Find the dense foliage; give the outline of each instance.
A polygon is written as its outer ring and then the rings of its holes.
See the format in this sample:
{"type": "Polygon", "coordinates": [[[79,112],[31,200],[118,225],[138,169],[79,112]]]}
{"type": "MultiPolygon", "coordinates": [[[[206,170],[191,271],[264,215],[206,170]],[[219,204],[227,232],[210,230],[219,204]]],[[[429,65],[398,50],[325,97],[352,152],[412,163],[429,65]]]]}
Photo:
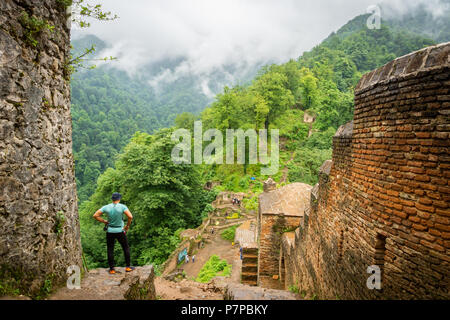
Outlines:
{"type": "MultiPolygon", "coordinates": [[[[156,132],[153,136],[143,133],[136,133],[128,145],[129,140],[136,131],[153,132],[160,127],[171,126],[193,130],[195,120],[203,120],[203,130],[217,128],[225,134],[226,129],[280,129],[280,171],[271,177],[281,185],[294,182],[302,182],[314,185],[317,181],[318,170],[324,161],[331,158],[332,138],[339,126],[351,120],[353,116],[353,89],[363,73],[380,66],[396,57],[432,44],[433,40],[407,32],[398,26],[383,25],[380,30],[367,30],[364,15],[352,21],[312,50],[303,54],[300,58],[281,65],[272,65],[262,68],[252,82],[245,86],[226,87],[202,113],[203,104],[188,104],[199,99],[186,96],[187,89],[173,91],[163,104],[144,82],[130,78],[124,73],[104,68],[77,75],[72,82],[73,100],[74,148],[76,159],[76,174],[80,200],[84,201],[92,194],[81,206],[82,244],[90,266],[106,266],[106,255],[104,233],[91,217],[95,210],[108,203],[112,192],[118,191],[124,194],[124,202],[137,218],[129,233],[133,264],[162,263],[178,243],[177,230],[197,227],[203,218],[211,209],[210,203],[215,196],[202,190],[202,184],[207,181],[221,181],[219,189],[246,193],[250,195],[243,203],[247,210],[257,210],[257,194],[262,192],[262,183],[267,177],[260,174],[261,165],[230,165],[176,166],[169,160],[173,144],[170,140],[171,128],[156,132]],[[303,119],[314,118],[313,124],[303,119]]],[[[218,259],[214,258],[199,279],[203,281],[213,274],[218,259]]],[[[122,256],[118,247],[117,258],[122,256]]]]}
{"type": "Polygon", "coordinates": [[[153,99],[150,93],[134,83],[119,80],[120,72],[105,72],[101,70],[93,70],[88,73],[77,74],[72,81],[72,97],[73,139],[73,147],[75,155],[76,175],[79,200],[84,201],[92,194],[96,187],[96,182],[99,175],[107,169],[113,167],[117,155],[128,142],[132,135],[139,130],[151,133],[156,128],[161,127],[155,112],[149,108],[149,102],[153,99]]]}
{"type": "MultiPolygon", "coordinates": [[[[89,201],[84,202],[80,209],[80,216],[82,232],[82,244],[90,267],[106,266],[106,253],[103,226],[92,218],[93,213],[104,205],[111,202],[110,197],[113,192],[120,192],[123,196],[123,203],[128,206],[134,217],[133,223],[128,233],[128,237],[131,248],[132,263],[136,265],[153,264],[161,264],[176,247],[179,242],[179,238],[176,234],[177,230],[197,227],[205,216],[204,209],[215,199],[215,193],[204,191],[202,187],[199,174],[194,166],[184,165],[175,165],[171,159],[171,151],[174,145],[170,137],[173,130],[163,129],[152,135],[144,133],[136,133],[115,164],[115,169],[109,168],[99,179],[97,189],[89,201]]],[[[116,256],[119,262],[123,261],[121,252],[118,247],[116,256]]]]}
{"type": "Polygon", "coordinates": [[[236,229],[241,225],[236,225],[228,228],[221,232],[221,237],[226,240],[233,242],[235,238],[236,229]]]}
{"type": "MultiPolygon", "coordinates": [[[[80,70],[73,75],[71,84],[72,88],[73,149],[75,154],[76,175],[79,201],[84,202],[95,191],[97,179],[108,168],[113,167],[116,157],[127,144],[136,131],[146,132],[150,134],[161,128],[172,126],[175,116],[184,111],[199,113],[208,103],[208,98],[193,88],[194,84],[188,79],[183,79],[170,84],[158,94],[151,88],[146,80],[138,77],[133,78],[124,72],[107,66],[114,66],[115,61],[111,61],[106,65],[100,66],[92,70],[80,70]]],[[[101,52],[107,45],[95,36],[87,36],[81,39],[73,41],[73,56],[83,54],[83,48],[95,46],[97,52],[101,52]]],[[[170,67],[170,62],[164,62],[165,67],[170,67]]]]}
{"type": "MultiPolygon", "coordinates": [[[[206,128],[217,128],[222,130],[224,134],[226,129],[258,129],[267,128],[280,130],[281,142],[281,169],[285,169],[272,177],[281,184],[292,182],[302,182],[314,185],[317,181],[318,170],[324,161],[331,158],[332,138],[338,128],[353,118],[353,89],[363,74],[384,64],[397,57],[433,44],[433,40],[384,25],[378,30],[370,30],[365,27],[367,16],[361,16],[352,21],[312,50],[303,54],[297,61],[292,60],[282,65],[273,65],[264,67],[250,85],[246,87],[226,88],[202,114],[200,118],[206,128]],[[304,122],[305,115],[316,118],[313,124],[304,122]]],[[[260,166],[255,165],[243,166],[216,165],[204,167],[204,175],[213,180],[221,181],[225,190],[261,192],[260,184],[250,181],[251,176],[260,182],[268,177],[260,176],[260,166]]],[[[185,114],[177,118],[177,126],[192,129],[192,118],[185,114]]]]}

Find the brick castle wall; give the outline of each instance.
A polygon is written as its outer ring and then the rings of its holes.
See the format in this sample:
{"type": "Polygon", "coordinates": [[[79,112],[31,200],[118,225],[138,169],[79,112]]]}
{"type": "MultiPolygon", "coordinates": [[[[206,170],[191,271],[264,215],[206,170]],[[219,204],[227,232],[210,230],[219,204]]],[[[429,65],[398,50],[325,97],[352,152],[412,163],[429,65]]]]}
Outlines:
{"type": "Polygon", "coordinates": [[[286,266],[285,286],[298,285],[300,289],[323,298],[360,299],[390,298],[395,299],[449,299],[450,279],[450,161],[449,148],[450,116],[450,44],[446,43],[419,51],[397,59],[363,77],[356,88],[354,121],[340,128],[333,141],[333,160],[321,168],[319,185],[314,188],[311,197],[311,208],[295,234],[294,246],[290,250],[283,240],[284,262],[286,266]],[[367,267],[377,265],[382,271],[382,290],[369,290],[366,284],[368,278],[367,267]]]}
{"type": "Polygon", "coordinates": [[[260,217],[260,225],[261,229],[258,232],[259,236],[258,279],[258,285],[270,289],[281,289],[281,282],[277,279],[273,279],[273,276],[279,274],[280,249],[281,245],[283,230],[293,229],[299,225],[300,221],[300,217],[282,216],[278,215],[262,214],[260,217]]]}

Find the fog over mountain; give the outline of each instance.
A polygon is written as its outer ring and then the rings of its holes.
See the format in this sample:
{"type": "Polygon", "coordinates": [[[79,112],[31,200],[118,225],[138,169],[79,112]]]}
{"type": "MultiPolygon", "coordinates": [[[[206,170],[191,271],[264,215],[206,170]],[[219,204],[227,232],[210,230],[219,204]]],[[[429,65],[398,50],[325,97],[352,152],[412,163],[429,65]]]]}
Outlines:
{"type": "MultiPolygon", "coordinates": [[[[225,92],[224,86],[244,85],[251,84],[262,65],[276,62],[280,67],[290,59],[297,60],[297,68],[312,68],[326,60],[325,69],[329,71],[336,89],[331,96],[324,92],[323,113],[332,116],[335,129],[350,119],[351,99],[347,91],[356,84],[362,74],[378,67],[397,57],[438,42],[450,41],[450,29],[449,0],[430,0],[434,5],[421,1],[392,1],[382,6],[381,15],[384,26],[379,30],[367,29],[369,1],[319,0],[302,4],[298,1],[237,0],[223,1],[189,1],[190,5],[179,1],[132,1],[127,3],[109,0],[103,3],[104,9],[119,15],[121,19],[111,22],[93,23],[92,29],[73,30],[73,55],[78,56],[93,44],[97,44],[97,56],[116,56],[118,61],[108,61],[95,70],[80,70],[72,76],[72,88],[73,144],[76,157],[76,173],[79,199],[84,202],[95,190],[95,181],[104,170],[113,166],[115,157],[136,131],[152,133],[161,128],[174,126],[177,115],[187,111],[197,117],[215,100],[215,94],[225,92]],[[111,128],[110,123],[118,124],[111,128]]],[[[331,127],[328,122],[323,128],[331,127]]],[[[88,0],[95,3],[102,0],[88,0]]]]}
{"type": "MultiPolygon", "coordinates": [[[[367,12],[367,8],[377,2],[372,0],[323,0],[309,1],[287,0],[276,1],[270,0],[195,0],[191,1],[175,0],[154,1],[136,0],[130,1],[112,0],[102,1],[104,9],[117,14],[121,18],[112,22],[93,22],[92,27],[86,30],[73,30],[74,39],[87,34],[94,34],[110,45],[98,55],[117,57],[119,60],[107,65],[127,72],[130,77],[143,76],[146,82],[157,91],[160,85],[170,83],[184,77],[194,77],[203,94],[212,97],[222,86],[251,79],[260,66],[270,63],[279,63],[297,57],[319,43],[353,17],[367,12]]],[[[440,17],[449,7],[449,0],[389,0],[382,3],[382,19],[397,19],[419,8],[424,8],[431,13],[432,17],[440,17]]]]}

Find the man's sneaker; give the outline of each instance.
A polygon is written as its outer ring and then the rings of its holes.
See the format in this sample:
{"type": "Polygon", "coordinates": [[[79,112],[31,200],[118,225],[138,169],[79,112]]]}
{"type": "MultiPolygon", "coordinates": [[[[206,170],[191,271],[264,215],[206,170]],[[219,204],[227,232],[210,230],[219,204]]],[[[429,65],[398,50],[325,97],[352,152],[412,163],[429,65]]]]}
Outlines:
{"type": "Polygon", "coordinates": [[[109,274],[114,274],[117,272],[113,269],[110,269],[109,272],[109,274]]]}
{"type": "Polygon", "coordinates": [[[131,272],[135,270],[135,267],[126,267],[125,270],[127,272],[131,272]]]}

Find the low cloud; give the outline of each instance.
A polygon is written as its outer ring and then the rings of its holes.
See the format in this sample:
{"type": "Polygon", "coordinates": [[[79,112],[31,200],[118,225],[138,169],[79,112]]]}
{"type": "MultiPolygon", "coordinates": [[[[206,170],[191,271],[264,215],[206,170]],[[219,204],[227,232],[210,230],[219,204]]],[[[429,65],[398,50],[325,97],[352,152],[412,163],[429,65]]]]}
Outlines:
{"type": "MultiPolygon", "coordinates": [[[[82,32],[95,34],[110,44],[110,48],[101,53],[102,56],[115,56],[119,60],[110,65],[136,76],[144,66],[167,59],[182,59],[179,64],[164,70],[159,70],[152,75],[149,84],[156,87],[159,83],[174,81],[180,77],[189,75],[205,78],[201,84],[205,93],[211,94],[208,84],[209,75],[218,71],[224,72],[226,78],[233,80],[258,65],[271,62],[278,63],[297,57],[314,46],[355,16],[366,13],[367,7],[374,4],[374,0],[317,0],[313,1],[281,0],[158,0],[151,1],[141,0],[125,1],[121,0],[103,1],[103,8],[116,14],[121,18],[112,22],[94,22],[91,28],[82,32]],[[235,66],[236,72],[226,74],[226,66],[235,66]]],[[[437,4],[443,0],[395,0],[389,2],[391,11],[398,15],[407,12],[419,4],[424,4],[438,16],[441,10],[437,4]]]]}
{"type": "Polygon", "coordinates": [[[383,4],[384,12],[385,16],[390,19],[399,19],[408,14],[413,12],[418,9],[421,8],[432,14],[433,18],[437,18],[441,17],[446,14],[450,11],[450,0],[407,0],[409,1],[401,0],[391,0],[389,1],[384,1],[383,4]]]}

